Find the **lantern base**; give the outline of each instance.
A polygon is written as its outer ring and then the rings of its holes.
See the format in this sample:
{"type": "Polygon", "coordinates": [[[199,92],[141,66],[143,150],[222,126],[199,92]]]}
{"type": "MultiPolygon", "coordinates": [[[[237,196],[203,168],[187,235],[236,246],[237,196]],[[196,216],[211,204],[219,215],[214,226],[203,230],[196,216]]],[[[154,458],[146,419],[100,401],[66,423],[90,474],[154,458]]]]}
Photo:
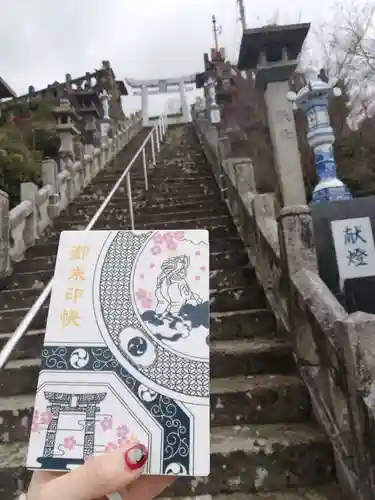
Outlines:
{"type": "Polygon", "coordinates": [[[340,201],[352,199],[352,196],[347,187],[340,180],[336,178],[337,179],[331,179],[324,181],[319,182],[315,188],[313,192],[312,199],[312,203],[327,203],[335,201],[340,201]]]}

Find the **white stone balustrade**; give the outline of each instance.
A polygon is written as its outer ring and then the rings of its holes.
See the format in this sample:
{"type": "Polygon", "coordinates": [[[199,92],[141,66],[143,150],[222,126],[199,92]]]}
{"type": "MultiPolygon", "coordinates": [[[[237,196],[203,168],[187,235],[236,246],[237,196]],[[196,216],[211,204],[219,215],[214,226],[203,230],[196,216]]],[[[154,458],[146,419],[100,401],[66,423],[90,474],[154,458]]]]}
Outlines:
{"type": "Polygon", "coordinates": [[[47,227],[52,225],[54,220],[81,192],[95,177],[130,141],[142,128],[140,113],[136,113],[132,118],[125,123],[121,123],[113,134],[113,138],[104,138],[101,148],[93,149],[91,154],[83,154],[81,160],[67,165],[62,171],[58,173],[58,165],[52,158],[42,162],[42,173],[43,187],[39,189],[33,182],[21,183],[21,203],[9,211],[8,195],[0,190],[0,279],[8,275],[11,271],[11,262],[17,262],[23,259],[27,248],[33,245],[43,233],[47,227]]]}

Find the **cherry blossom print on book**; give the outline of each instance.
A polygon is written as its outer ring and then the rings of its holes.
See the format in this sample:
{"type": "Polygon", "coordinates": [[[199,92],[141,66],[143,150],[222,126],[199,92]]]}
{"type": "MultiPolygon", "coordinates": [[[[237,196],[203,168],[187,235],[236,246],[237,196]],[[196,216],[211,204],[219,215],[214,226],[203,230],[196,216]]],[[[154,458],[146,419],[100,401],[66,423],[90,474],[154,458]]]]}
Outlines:
{"type": "Polygon", "coordinates": [[[78,466],[94,455],[143,444],[149,449],[144,473],[208,476],[209,472],[209,269],[209,245],[208,232],[204,230],[171,231],[65,231],[60,238],[53,289],[50,304],[27,461],[28,468],[66,471],[78,466]]]}

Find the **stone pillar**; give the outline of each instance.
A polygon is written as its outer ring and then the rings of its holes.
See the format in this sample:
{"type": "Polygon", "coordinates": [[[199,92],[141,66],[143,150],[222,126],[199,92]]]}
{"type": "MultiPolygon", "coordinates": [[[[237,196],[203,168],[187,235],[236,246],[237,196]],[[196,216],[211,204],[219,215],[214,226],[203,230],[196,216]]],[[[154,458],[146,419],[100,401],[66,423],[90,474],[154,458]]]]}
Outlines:
{"type": "Polygon", "coordinates": [[[9,230],[10,232],[9,223],[9,200],[8,196],[6,192],[0,190],[0,281],[11,273],[11,267],[9,251],[9,230]]]}
{"type": "Polygon", "coordinates": [[[57,193],[57,181],[58,167],[56,161],[53,159],[45,159],[42,163],[41,169],[42,179],[43,185],[50,185],[53,187],[53,191],[57,193]]]}
{"type": "Polygon", "coordinates": [[[317,262],[314,242],[313,237],[312,220],[309,208],[305,205],[283,207],[278,215],[279,238],[283,262],[287,264],[288,275],[293,275],[303,268],[309,269],[317,274],[317,262]]]}
{"type": "Polygon", "coordinates": [[[187,103],[185,89],[185,85],[184,81],[181,81],[179,85],[180,95],[181,108],[183,117],[183,122],[188,124],[189,120],[189,111],[187,103]]]}
{"type": "Polygon", "coordinates": [[[351,493],[350,497],[365,500],[374,498],[374,475],[372,451],[372,445],[374,438],[373,417],[375,413],[375,359],[374,354],[375,350],[374,333],[375,326],[374,315],[358,311],[336,322],[334,326],[335,340],[345,366],[345,373],[346,395],[348,413],[345,420],[349,425],[353,450],[351,460],[344,464],[336,454],[336,460],[339,483],[345,490],[351,493]],[[354,484],[349,479],[355,479],[354,484]],[[347,468],[351,468],[349,474],[347,468]]]}
{"type": "Polygon", "coordinates": [[[256,84],[257,88],[264,91],[267,108],[268,120],[273,147],[275,164],[278,175],[284,206],[293,205],[306,205],[305,190],[294,119],[292,103],[287,102],[286,95],[289,89],[289,79],[297,66],[299,54],[310,27],[309,23],[284,26],[267,26],[261,30],[247,30],[243,33],[239,60],[237,65],[239,70],[256,70],[256,84]]]}
{"type": "Polygon", "coordinates": [[[288,92],[287,99],[294,103],[294,106],[300,109],[306,113],[308,126],[307,140],[310,146],[314,150],[319,181],[315,187],[313,193],[313,203],[318,203],[351,199],[351,194],[341,180],[337,178],[336,171],[336,164],[333,151],[333,144],[335,140],[334,132],[330,124],[330,120],[328,108],[329,100],[336,96],[340,96],[342,92],[340,88],[334,87],[328,83],[324,82],[317,76],[318,72],[310,67],[305,73],[307,85],[300,90],[297,95],[295,92],[288,92]]]}
{"type": "Polygon", "coordinates": [[[60,196],[60,192],[58,184],[58,165],[54,159],[45,159],[42,163],[41,168],[42,182],[44,186],[48,185],[52,185],[52,193],[49,200],[49,215],[52,219],[59,214],[59,210],[60,196]]]}
{"type": "Polygon", "coordinates": [[[292,105],[286,99],[286,94],[289,89],[289,81],[268,82],[265,92],[265,98],[267,109],[268,121],[274,154],[274,162],[277,170],[284,206],[293,205],[301,205],[306,204],[306,199],[301,161],[298,144],[292,105]]]}
{"type": "MultiPolygon", "coordinates": [[[[306,360],[306,362],[314,364],[318,362],[315,351],[315,341],[312,336],[312,332],[306,327],[306,315],[301,311],[298,295],[292,283],[294,278],[302,269],[310,271],[312,275],[317,281],[321,283],[318,277],[317,261],[313,237],[312,222],[309,207],[304,206],[289,206],[282,209],[278,217],[278,232],[280,245],[281,271],[280,283],[284,282],[285,291],[287,298],[287,310],[288,322],[293,336],[295,349],[300,359],[306,360]]],[[[304,290],[308,297],[310,290],[304,290]]]]}
{"type": "Polygon", "coordinates": [[[223,160],[230,157],[231,155],[231,143],[228,135],[222,132],[219,136],[218,141],[218,145],[221,159],[223,160]]]}
{"type": "Polygon", "coordinates": [[[20,197],[21,201],[31,201],[33,205],[33,210],[31,215],[28,221],[25,226],[24,235],[24,239],[26,246],[33,246],[35,242],[38,237],[38,208],[36,204],[37,200],[38,187],[32,182],[28,182],[24,183],[21,183],[21,195],[20,197]]]}
{"type": "Polygon", "coordinates": [[[141,92],[141,96],[142,116],[142,124],[144,127],[148,126],[149,119],[148,98],[148,90],[147,86],[142,86],[141,92]]]}

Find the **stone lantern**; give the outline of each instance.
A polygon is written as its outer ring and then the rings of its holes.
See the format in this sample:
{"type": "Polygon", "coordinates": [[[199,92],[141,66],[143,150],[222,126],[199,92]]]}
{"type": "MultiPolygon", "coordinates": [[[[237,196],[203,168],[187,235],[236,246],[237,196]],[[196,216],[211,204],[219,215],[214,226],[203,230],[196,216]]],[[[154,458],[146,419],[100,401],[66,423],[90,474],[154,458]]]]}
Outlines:
{"type": "MultiPolygon", "coordinates": [[[[197,114],[203,118],[205,117],[206,103],[205,99],[203,98],[196,98],[194,105],[194,109],[197,114]]],[[[204,72],[200,73],[195,74],[195,83],[196,89],[200,89],[204,88],[205,76],[204,72]]]]}
{"type": "Polygon", "coordinates": [[[75,155],[74,151],[73,138],[80,134],[76,124],[78,117],[73,106],[72,106],[68,98],[61,98],[59,105],[53,109],[53,113],[55,116],[57,124],[56,126],[56,130],[60,137],[61,143],[59,151],[61,162],[61,166],[62,168],[71,166],[75,160],[75,155]]]}
{"type": "Polygon", "coordinates": [[[99,121],[101,117],[100,108],[101,104],[99,94],[92,88],[85,88],[87,89],[77,91],[74,96],[79,106],[79,113],[84,119],[83,142],[85,146],[85,154],[92,154],[94,147],[100,147],[100,132],[98,126],[99,121]]]}
{"type": "Polygon", "coordinates": [[[319,180],[313,192],[313,202],[317,203],[351,199],[351,195],[349,191],[342,181],[337,178],[336,171],[336,164],[333,151],[333,144],[335,139],[333,130],[330,123],[330,119],[328,109],[329,101],[335,96],[340,96],[342,93],[340,88],[333,86],[330,82],[326,83],[319,78],[316,70],[310,68],[305,73],[307,84],[297,94],[291,91],[287,93],[288,100],[294,103],[295,109],[300,109],[306,114],[308,127],[307,138],[309,146],[314,150],[316,163],[316,168],[319,180]]]}
{"type": "Polygon", "coordinates": [[[298,145],[292,104],[285,97],[289,89],[289,80],[297,65],[301,49],[310,27],[309,23],[280,26],[273,25],[244,31],[242,39],[238,63],[238,70],[252,70],[256,72],[255,86],[264,91],[267,110],[270,133],[273,145],[274,159],[283,198],[283,205],[306,205],[306,199],[300,155],[298,145]]]}

